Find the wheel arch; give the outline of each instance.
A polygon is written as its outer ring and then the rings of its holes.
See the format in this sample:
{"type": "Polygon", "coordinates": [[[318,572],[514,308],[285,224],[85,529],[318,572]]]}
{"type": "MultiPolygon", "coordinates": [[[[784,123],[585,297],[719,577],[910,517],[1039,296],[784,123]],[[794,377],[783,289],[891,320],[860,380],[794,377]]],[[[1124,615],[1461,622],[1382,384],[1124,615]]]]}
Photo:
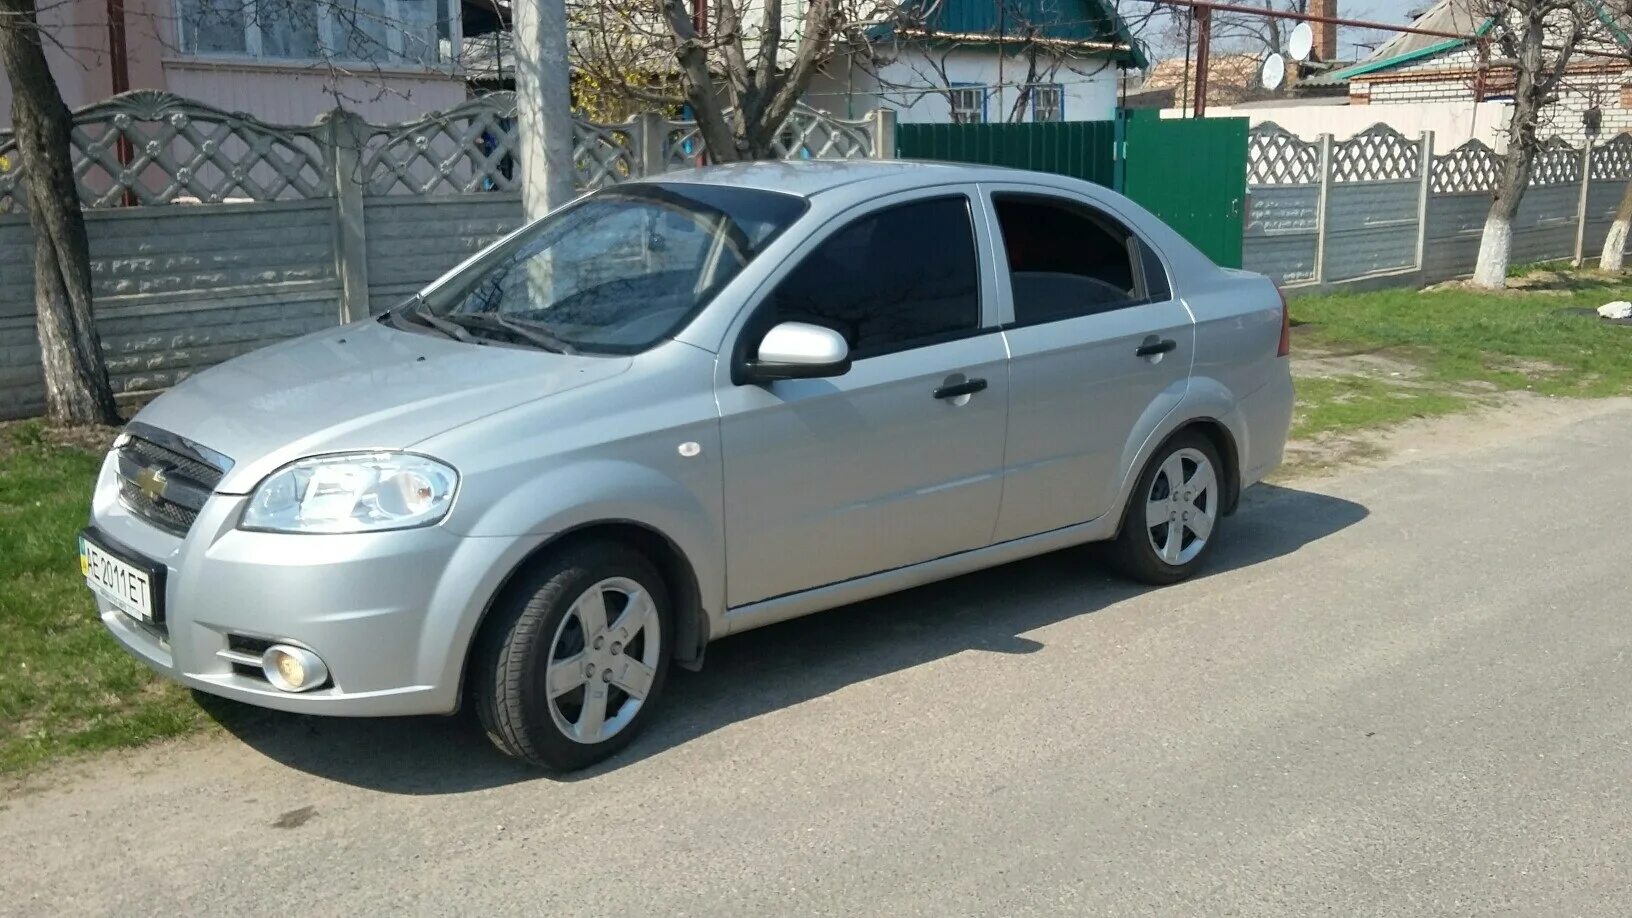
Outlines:
{"type": "Polygon", "coordinates": [[[1112,536],[1119,535],[1126,523],[1129,508],[1134,505],[1135,487],[1149,462],[1174,438],[1193,430],[1207,438],[1218,454],[1223,467],[1219,472],[1224,493],[1221,502],[1224,516],[1233,513],[1237,506],[1242,488],[1239,459],[1239,448],[1234,434],[1227,424],[1217,418],[1203,415],[1187,417],[1159,436],[1152,436],[1148,442],[1152,445],[1138,456],[1138,460],[1130,465],[1125,478],[1121,506],[1112,536]]]}
{"type": "Polygon", "coordinates": [[[1221,476],[1224,492],[1221,503],[1224,515],[1232,514],[1238,505],[1242,487],[1239,451],[1234,435],[1224,423],[1214,417],[1194,418],[1176,430],[1173,436],[1188,430],[1198,430],[1212,442],[1223,466],[1221,476]]]}
{"type": "Polygon", "coordinates": [[[671,595],[675,635],[670,654],[677,664],[692,669],[700,668],[710,635],[710,625],[695,567],[677,543],[669,536],[647,523],[628,519],[606,519],[582,523],[554,534],[536,546],[511,567],[491,593],[464,649],[459,682],[462,695],[470,675],[470,661],[493,609],[512,590],[523,573],[546,558],[571,546],[602,540],[632,546],[656,566],[671,595]]]}

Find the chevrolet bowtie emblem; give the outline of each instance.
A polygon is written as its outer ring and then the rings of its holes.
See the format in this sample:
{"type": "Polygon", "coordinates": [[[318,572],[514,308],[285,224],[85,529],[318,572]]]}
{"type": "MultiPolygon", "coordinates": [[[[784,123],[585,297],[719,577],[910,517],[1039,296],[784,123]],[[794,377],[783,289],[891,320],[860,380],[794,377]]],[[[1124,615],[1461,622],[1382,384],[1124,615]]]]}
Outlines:
{"type": "Polygon", "coordinates": [[[134,481],[137,488],[152,501],[156,502],[163,498],[167,480],[164,469],[145,467],[136,473],[134,481]]]}

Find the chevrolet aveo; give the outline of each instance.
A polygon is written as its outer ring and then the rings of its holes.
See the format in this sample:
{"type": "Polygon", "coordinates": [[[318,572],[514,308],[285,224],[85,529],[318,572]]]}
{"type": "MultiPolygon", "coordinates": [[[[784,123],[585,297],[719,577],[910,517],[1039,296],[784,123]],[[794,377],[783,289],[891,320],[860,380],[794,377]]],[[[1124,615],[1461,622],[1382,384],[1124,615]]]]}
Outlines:
{"type": "Polygon", "coordinates": [[[594,192],[497,242],[386,314],[263,349],[196,375],[145,407],[119,436],[99,476],[80,561],[111,635],[161,673],[204,692],[285,711],[350,716],[450,713],[469,704],[501,750],[556,771],[585,767],[626,745],[650,716],[672,664],[697,667],[711,639],[1077,543],[1105,540],[1127,574],[1156,585],[1186,578],[1205,562],[1242,491],[1280,462],[1292,407],[1285,305],[1272,282],[1217,266],[1145,210],[1104,188],[1055,176],[954,164],[872,163],[747,164],[674,174],[594,192]]]}

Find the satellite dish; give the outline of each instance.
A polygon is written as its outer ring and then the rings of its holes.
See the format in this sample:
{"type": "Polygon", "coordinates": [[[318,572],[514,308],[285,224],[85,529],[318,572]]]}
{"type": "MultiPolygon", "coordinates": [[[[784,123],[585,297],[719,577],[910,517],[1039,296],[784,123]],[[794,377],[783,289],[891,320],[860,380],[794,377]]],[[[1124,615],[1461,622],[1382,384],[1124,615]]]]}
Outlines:
{"type": "Polygon", "coordinates": [[[1308,60],[1312,51],[1314,36],[1313,29],[1307,21],[1302,21],[1295,25],[1290,34],[1288,51],[1291,58],[1300,62],[1308,60]]]}
{"type": "Polygon", "coordinates": [[[1281,86],[1285,77],[1285,58],[1279,54],[1270,54],[1263,62],[1261,70],[1261,79],[1263,87],[1267,90],[1275,90],[1281,86]]]}

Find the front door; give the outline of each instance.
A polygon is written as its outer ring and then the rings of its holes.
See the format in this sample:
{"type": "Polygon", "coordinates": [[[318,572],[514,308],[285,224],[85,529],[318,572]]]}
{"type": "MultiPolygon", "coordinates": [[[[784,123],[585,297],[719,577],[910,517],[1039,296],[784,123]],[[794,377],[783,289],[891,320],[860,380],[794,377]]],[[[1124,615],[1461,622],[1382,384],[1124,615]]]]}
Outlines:
{"type": "Polygon", "coordinates": [[[889,200],[832,223],[735,331],[721,357],[723,365],[739,347],[756,354],[758,338],[779,321],[823,324],[845,335],[855,363],[846,375],[735,386],[724,367],[719,377],[724,477],[728,604],[737,606],[985,546],[990,542],[1000,503],[1008,388],[1005,347],[1001,335],[982,313],[982,279],[971,194],[942,192],[889,200]],[[946,386],[981,380],[985,387],[970,394],[946,395],[946,386]]]}
{"type": "Polygon", "coordinates": [[[1133,438],[1176,407],[1185,394],[1194,350],[1194,328],[1188,309],[1173,296],[1160,258],[1148,244],[1111,214],[1085,200],[1022,186],[992,188],[992,212],[1002,238],[1003,277],[1014,307],[1005,332],[1011,356],[1011,394],[1005,491],[996,540],[1019,538],[1092,520],[1113,509],[1125,460],[1139,444],[1133,438]]]}

